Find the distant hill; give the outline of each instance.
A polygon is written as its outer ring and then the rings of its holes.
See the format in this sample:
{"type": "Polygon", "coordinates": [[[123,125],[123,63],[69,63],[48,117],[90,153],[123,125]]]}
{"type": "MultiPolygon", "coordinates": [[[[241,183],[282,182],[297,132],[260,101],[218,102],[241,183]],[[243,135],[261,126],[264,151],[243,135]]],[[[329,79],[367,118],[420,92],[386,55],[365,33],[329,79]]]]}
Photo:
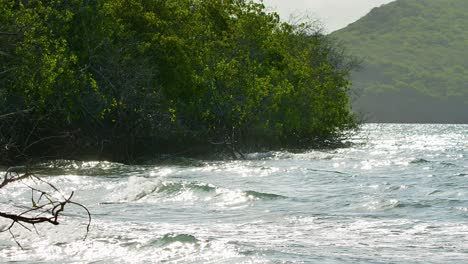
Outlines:
{"type": "Polygon", "coordinates": [[[365,113],[369,121],[394,122],[439,123],[468,123],[468,0],[398,0],[374,9],[364,17],[343,29],[332,33],[332,37],[338,38],[355,55],[363,59],[363,69],[353,75],[353,89],[362,94],[353,103],[354,110],[365,113]]]}

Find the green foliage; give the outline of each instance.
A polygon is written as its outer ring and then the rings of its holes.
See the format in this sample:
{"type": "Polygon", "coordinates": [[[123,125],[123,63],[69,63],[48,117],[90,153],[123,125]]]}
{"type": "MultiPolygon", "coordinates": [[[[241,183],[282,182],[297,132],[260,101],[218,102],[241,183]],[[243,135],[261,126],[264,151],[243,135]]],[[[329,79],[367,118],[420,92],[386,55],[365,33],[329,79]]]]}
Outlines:
{"type": "MultiPolygon", "coordinates": [[[[338,142],[346,131],[355,127],[356,122],[349,109],[347,93],[349,84],[348,75],[354,65],[329,39],[308,23],[292,25],[281,22],[277,14],[266,12],[263,4],[245,0],[150,0],[115,0],[27,1],[1,1],[0,31],[12,33],[0,35],[0,72],[1,114],[21,109],[34,109],[27,122],[17,126],[16,149],[31,145],[30,138],[40,139],[62,132],[73,133],[74,140],[79,142],[81,152],[102,153],[115,160],[128,161],[146,151],[157,152],[183,150],[188,141],[193,145],[208,145],[211,141],[246,148],[308,147],[338,142]],[[25,132],[35,119],[41,129],[25,132]]],[[[2,130],[3,140],[13,135],[2,130]]],[[[50,148],[51,141],[41,147],[50,148]]]]}
{"type": "Polygon", "coordinates": [[[399,0],[374,9],[365,17],[343,29],[331,34],[336,38],[343,41],[356,55],[365,59],[363,71],[355,75],[354,86],[364,89],[365,93],[374,92],[382,87],[387,90],[403,90],[414,89],[424,95],[440,99],[463,98],[468,103],[468,90],[465,85],[468,81],[468,54],[466,50],[468,43],[468,29],[466,25],[468,21],[468,1],[462,0],[399,0]]]}

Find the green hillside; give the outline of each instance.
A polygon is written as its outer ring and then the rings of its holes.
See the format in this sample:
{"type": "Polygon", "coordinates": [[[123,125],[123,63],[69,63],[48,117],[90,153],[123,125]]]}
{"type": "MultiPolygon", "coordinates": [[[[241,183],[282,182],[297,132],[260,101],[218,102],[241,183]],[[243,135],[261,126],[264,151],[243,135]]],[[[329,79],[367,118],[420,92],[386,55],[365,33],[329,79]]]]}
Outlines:
{"type": "Polygon", "coordinates": [[[354,108],[366,114],[370,121],[399,122],[423,122],[468,123],[468,0],[399,0],[373,9],[369,14],[347,27],[332,34],[357,56],[363,59],[363,69],[353,75],[354,89],[360,92],[361,96],[354,103],[354,108]]]}

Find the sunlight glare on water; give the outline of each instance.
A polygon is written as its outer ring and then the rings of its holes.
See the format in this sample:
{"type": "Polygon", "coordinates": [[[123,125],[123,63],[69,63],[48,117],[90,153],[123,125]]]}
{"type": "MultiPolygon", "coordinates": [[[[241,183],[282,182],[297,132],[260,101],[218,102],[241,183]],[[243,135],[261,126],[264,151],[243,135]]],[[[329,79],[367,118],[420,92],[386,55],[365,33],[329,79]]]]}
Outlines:
{"type": "MultiPolygon", "coordinates": [[[[168,165],[129,166],[117,163],[60,161],[44,164],[45,170],[42,176],[66,192],[75,191],[75,199],[89,208],[94,216],[88,238],[84,241],[86,218],[77,208],[70,208],[64,222],[58,226],[40,225],[36,234],[18,226],[13,230],[24,250],[19,248],[8,233],[0,233],[0,263],[273,263],[467,263],[468,257],[468,125],[430,125],[368,124],[352,140],[352,147],[332,150],[314,150],[302,153],[279,152],[249,153],[244,161],[197,161],[189,160],[168,165]]],[[[31,194],[19,184],[0,192],[1,211],[13,208],[11,201],[18,201],[27,205],[31,194]]],[[[0,224],[4,228],[8,223],[2,220],[0,224]]]]}

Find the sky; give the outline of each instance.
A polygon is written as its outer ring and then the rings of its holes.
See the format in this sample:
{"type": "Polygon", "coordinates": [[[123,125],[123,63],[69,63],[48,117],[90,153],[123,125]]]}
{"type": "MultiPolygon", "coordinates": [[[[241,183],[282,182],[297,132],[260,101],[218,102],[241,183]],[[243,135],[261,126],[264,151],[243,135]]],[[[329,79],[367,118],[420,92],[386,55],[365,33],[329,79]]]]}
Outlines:
{"type": "Polygon", "coordinates": [[[308,15],[309,13],[313,19],[318,19],[326,32],[332,32],[338,29],[342,28],[364,16],[373,8],[394,1],[392,0],[263,0],[264,4],[268,7],[268,10],[278,12],[283,20],[287,21],[291,14],[308,15]]]}

